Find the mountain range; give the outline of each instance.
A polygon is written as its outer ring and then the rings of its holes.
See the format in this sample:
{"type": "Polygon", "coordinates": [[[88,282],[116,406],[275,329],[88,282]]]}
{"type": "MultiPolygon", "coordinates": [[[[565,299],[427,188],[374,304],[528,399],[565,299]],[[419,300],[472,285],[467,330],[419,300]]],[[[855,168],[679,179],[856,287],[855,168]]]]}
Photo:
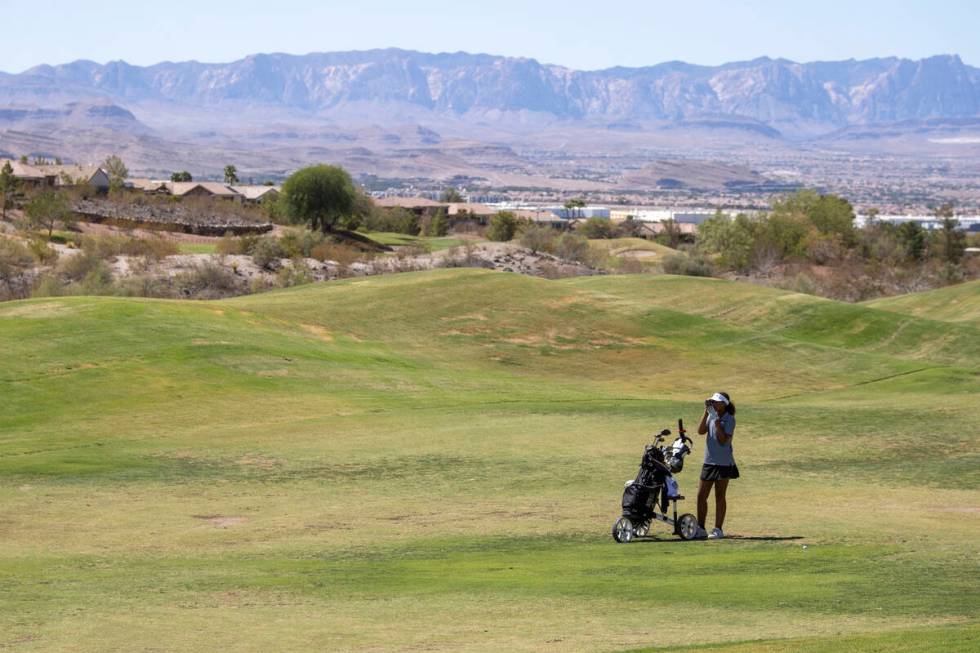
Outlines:
{"type": "MultiPolygon", "coordinates": [[[[284,170],[311,157],[335,156],[369,169],[371,156],[401,147],[426,148],[428,154],[451,143],[458,154],[460,141],[529,150],[565,148],[570,139],[590,152],[640,146],[678,149],[695,140],[700,146],[722,143],[771,142],[794,148],[793,143],[878,143],[912,134],[937,134],[951,144],[964,133],[968,144],[980,130],[980,70],[949,54],[917,60],[894,58],[803,63],[767,58],[708,67],[673,61],[647,67],[580,71],[527,59],[463,53],[432,54],[395,49],[298,55],[259,53],[231,63],[166,62],[144,67],[117,61],[102,64],[82,60],[60,65],[41,65],[18,74],[0,73],[0,152],[67,150],[69,157],[96,147],[130,148],[135,159],[160,161],[162,166],[204,155],[202,145],[246,158],[257,148],[284,170]]],[[[447,160],[434,165],[446,173],[458,163],[447,160]]]]}
{"type": "Polygon", "coordinates": [[[396,105],[457,118],[475,114],[528,112],[571,121],[633,121],[748,120],[791,132],[860,124],[980,116],[980,69],[966,65],[957,55],[942,55],[916,61],[896,58],[807,63],[765,58],[711,67],[672,62],[648,67],[579,71],[526,59],[461,53],[432,54],[390,49],[367,51],[296,55],[258,54],[228,64],[162,63],[142,68],[119,61],[102,64],[86,61],[34,67],[20,74],[0,76],[0,103],[42,102],[46,99],[104,99],[121,104],[163,101],[197,108],[233,104],[292,109],[326,116],[361,103],[396,105]]]}

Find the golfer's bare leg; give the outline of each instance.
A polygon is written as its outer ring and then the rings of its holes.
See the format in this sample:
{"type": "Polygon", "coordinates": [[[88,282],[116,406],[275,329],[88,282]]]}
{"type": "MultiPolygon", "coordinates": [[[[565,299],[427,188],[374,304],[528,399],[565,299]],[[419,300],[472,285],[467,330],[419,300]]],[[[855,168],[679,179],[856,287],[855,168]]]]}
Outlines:
{"type": "Polygon", "coordinates": [[[697,499],[697,514],[698,522],[701,528],[705,528],[705,524],[707,513],[707,501],[710,494],[712,486],[716,481],[710,481],[700,480],[699,483],[697,499]]]}
{"type": "Polygon", "coordinates": [[[727,487],[730,479],[725,478],[715,481],[715,500],[716,504],[715,525],[718,529],[722,529],[726,514],[727,506],[727,496],[726,498],[727,487]]]}

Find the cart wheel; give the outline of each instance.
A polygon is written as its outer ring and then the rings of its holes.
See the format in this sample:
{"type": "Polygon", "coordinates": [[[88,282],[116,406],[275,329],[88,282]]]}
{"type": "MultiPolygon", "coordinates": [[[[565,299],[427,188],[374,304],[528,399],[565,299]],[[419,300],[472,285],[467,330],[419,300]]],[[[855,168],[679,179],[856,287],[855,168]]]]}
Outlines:
{"type": "Polygon", "coordinates": [[[651,524],[650,520],[646,520],[637,526],[634,531],[635,537],[646,537],[649,533],[651,524]]]}
{"type": "Polygon", "coordinates": [[[634,527],[630,519],[626,517],[620,517],[614,524],[612,528],[612,534],[615,540],[619,543],[627,543],[631,542],[634,536],[634,527]]]}
{"type": "Polygon", "coordinates": [[[699,525],[696,518],[693,514],[687,513],[679,517],[677,524],[677,532],[683,540],[689,540],[693,539],[697,536],[699,529],[699,525]]]}

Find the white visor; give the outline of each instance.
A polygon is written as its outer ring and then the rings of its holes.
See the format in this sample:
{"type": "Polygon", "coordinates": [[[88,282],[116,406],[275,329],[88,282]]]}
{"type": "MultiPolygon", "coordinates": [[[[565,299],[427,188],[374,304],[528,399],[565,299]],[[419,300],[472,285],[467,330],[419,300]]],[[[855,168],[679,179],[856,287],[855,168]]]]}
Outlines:
{"type": "Polygon", "coordinates": [[[725,396],[720,393],[714,393],[710,398],[711,401],[716,402],[722,402],[727,406],[730,402],[725,396]]]}

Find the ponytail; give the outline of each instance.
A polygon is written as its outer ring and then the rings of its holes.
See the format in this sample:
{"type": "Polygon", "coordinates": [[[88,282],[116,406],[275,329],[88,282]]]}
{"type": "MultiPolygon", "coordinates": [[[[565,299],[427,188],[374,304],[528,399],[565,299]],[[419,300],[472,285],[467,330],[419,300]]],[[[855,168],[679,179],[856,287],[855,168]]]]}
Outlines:
{"type": "Polygon", "coordinates": [[[729,402],[726,407],[726,412],[734,416],[736,412],[736,408],[733,402],[732,402],[729,394],[725,392],[719,393],[726,398],[729,402]]]}

